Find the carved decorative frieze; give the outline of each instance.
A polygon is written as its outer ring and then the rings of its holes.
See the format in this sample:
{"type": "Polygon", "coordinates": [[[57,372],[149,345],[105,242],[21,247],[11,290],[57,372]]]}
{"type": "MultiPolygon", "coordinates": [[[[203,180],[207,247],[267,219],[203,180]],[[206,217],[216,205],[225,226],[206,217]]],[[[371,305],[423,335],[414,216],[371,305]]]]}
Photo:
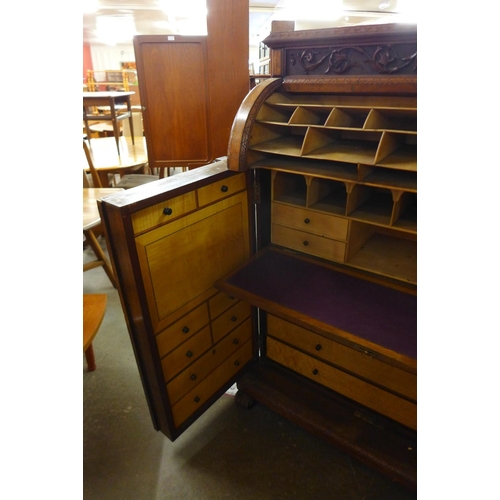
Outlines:
{"type": "Polygon", "coordinates": [[[286,75],[319,75],[323,74],[336,75],[372,75],[377,74],[384,75],[399,74],[416,75],[417,69],[417,51],[416,44],[393,44],[358,46],[327,47],[323,48],[319,47],[300,49],[286,49],[286,75]]]}

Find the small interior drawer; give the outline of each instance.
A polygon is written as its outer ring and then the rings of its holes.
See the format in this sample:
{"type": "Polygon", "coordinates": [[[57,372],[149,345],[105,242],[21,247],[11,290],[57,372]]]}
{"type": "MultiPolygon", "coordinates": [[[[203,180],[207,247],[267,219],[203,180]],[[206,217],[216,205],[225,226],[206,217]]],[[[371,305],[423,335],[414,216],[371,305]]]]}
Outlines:
{"type": "Polygon", "coordinates": [[[209,325],[189,339],[172,352],[162,359],[162,367],[165,381],[169,381],[171,379],[198,358],[211,347],[212,344],[209,325]]]}
{"type": "Polygon", "coordinates": [[[345,257],[346,243],[320,236],[276,224],[272,224],[272,242],[278,245],[334,261],[343,262],[345,257]]]}
{"type": "Polygon", "coordinates": [[[174,419],[175,425],[178,426],[182,423],[208,400],[218,390],[222,387],[240,370],[252,359],[252,343],[250,339],[220,365],[207,377],[189,392],[172,407],[172,411],[174,419]]]}
{"type": "Polygon", "coordinates": [[[142,232],[162,224],[167,223],[197,208],[195,190],[144,209],[136,213],[132,214],[132,223],[135,235],[142,232]]]}
{"type": "Polygon", "coordinates": [[[180,344],[185,341],[209,323],[208,309],[206,303],[204,303],[192,311],[157,335],[156,339],[160,356],[161,357],[174,349],[180,344]]]}
{"type": "Polygon", "coordinates": [[[225,311],[234,305],[238,300],[233,296],[231,296],[223,292],[219,292],[218,294],[213,297],[209,300],[209,304],[210,316],[212,320],[216,318],[225,311]]]}
{"type": "Polygon", "coordinates": [[[332,215],[328,215],[298,207],[289,206],[277,203],[273,203],[272,216],[272,221],[277,224],[290,227],[308,232],[314,234],[344,241],[347,239],[349,221],[344,218],[332,215]]]}
{"type": "Polygon", "coordinates": [[[212,330],[214,343],[216,343],[251,315],[251,305],[243,301],[236,304],[212,322],[212,330]]]}
{"type": "Polygon", "coordinates": [[[198,194],[198,200],[200,207],[204,206],[236,193],[245,189],[246,185],[246,179],[244,174],[234,175],[221,181],[210,184],[197,190],[198,194]]]}

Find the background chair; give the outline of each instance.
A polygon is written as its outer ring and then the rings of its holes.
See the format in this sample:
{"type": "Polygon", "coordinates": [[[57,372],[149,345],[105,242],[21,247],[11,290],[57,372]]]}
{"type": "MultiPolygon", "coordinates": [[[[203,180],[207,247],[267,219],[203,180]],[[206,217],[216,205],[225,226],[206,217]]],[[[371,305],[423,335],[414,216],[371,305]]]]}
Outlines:
{"type": "Polygon", "coordinates": [[[94,371],[96,368],[95,358],[92,343],[93,340],[100,328],[105,313],[107,301],[107,294],[83,294],[83,348],[86,359],[88,371],[94,371]]]}

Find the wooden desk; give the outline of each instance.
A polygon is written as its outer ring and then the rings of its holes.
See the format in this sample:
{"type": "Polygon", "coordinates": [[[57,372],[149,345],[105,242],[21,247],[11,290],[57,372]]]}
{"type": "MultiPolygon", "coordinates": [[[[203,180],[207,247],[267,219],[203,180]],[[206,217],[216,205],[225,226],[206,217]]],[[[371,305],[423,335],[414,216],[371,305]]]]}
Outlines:
{"type": "MultiPolygon", "coordinates": [[[[103,138],[97,138],[88,142],[90,152],[94,166],[97,171],[103,187],[110,187],[108,174],[118,174],[122,176],[144,168],[148,162],[148,156],[147,152],[146,141],[144,137],[138,138],[137,143],[133,144],[129,138],[122,136],[118,142],[121,154],[117,154],[114,143],[115,139],[113,137],[103,138]]],[[[88,170],[88,165],[84,165],[85,170],[88,170]]]]}
{"type": "Polygon", "coordinates": [[[120,188],[83,188],[83,233],[86,239],[96,256],[96,260],[87,263],[83,265],[83,272],[97,267],[102,266],[113,285],[116,289],[116,284],[113,271],[100,246],[94,233],[94,229],[100,225],[101,221],[97,204],[97,200],[109,194],[113,194],[119,191],[124,191],[120,188]]]}
{"type": "Polygon", "coordinates": [[[119,140],[119,127],[118,122],[127,118],[129,119],[132,141],[134,144],[134,135],[130,97],[135,92],[83,92],[83,118],[86,127],[87,135],[90,139],[90,131],[88,123],[89,120],[112,120],[114,135],[119,156],[120,155],[119,140]],[[88,109],[93,107],[109,107],[110,114],[104,113],[94,114],[88,109]],[[115,105],[125,104],[127,109],[125,112],[118,113],[115,105]]]}

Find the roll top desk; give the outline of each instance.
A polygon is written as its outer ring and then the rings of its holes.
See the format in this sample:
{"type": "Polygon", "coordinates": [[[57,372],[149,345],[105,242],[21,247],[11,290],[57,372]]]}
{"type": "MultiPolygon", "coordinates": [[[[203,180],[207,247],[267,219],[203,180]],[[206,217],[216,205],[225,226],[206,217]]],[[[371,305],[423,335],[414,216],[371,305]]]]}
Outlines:
{"type": "Polygon", "coordinates": [[[155,428],[174,441],[235,382],[238,386],[237,403],[249,408],[256,400],[404,485],[416,487],[417,359],[417,176],[416,30],[403,27],[383,25],[271,34],[264,42],[270,47],[273,77],[256,86],[243,101],[232,126],[227,159],[102,199],[100,208],[126,320],[155,428]]]}

